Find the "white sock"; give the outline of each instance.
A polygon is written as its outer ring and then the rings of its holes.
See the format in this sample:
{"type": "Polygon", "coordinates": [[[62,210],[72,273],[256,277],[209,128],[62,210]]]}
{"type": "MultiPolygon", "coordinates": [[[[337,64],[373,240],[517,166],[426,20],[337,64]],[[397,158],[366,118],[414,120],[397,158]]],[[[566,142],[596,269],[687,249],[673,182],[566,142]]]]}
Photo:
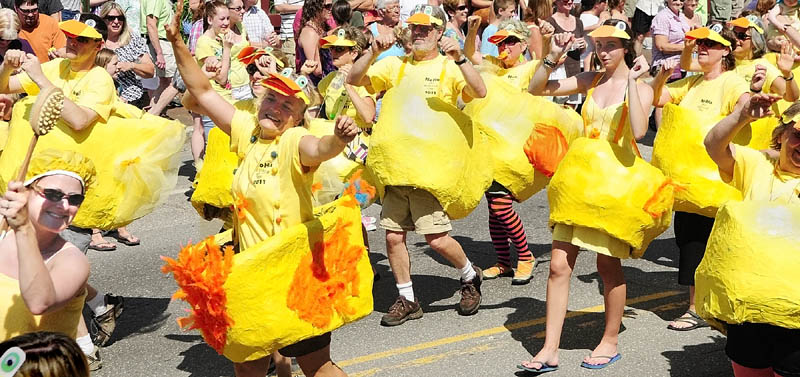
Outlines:
{"type": "Polygon", "coordinates": [[[471,262],[468,260],[466,265],[462,268],[461,269],[462,281],[468,282],[472,280],[476,275],[476,272],[473,267],[471,262]]]}
{"type": "Polygon", "coordinates": [[[409,301],[413,302],[415,298],[414,299],[414,294],[412,285],[412,281],[407,283],[401,284],[396,284],[397,287],[400,295],[404,297],[409,301]]]}
{"type": "Polygon", "coordinates": [[[91,339],[90,335],[87,334],[87,335],[80,337],[77,338],[76,341],[79,346],[84,354],[86,355],[90,355],[94,351],[94,347],[95,347],[91,339]]]}
{"type": "Polygon", "coordinates": [[[91,308],[95,315],[95,316],[99,316],[107,312],[109,309],[105,303],[104,299],[104,295],[98,292],[93,299],[86,301],[87,305],[91,308]]]}

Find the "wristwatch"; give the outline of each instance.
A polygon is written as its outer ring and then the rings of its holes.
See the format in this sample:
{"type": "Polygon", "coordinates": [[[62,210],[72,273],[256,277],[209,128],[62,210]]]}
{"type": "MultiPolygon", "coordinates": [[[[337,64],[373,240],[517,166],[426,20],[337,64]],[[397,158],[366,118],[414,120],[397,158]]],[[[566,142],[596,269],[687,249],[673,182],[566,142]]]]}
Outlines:
{"type": "Polygon", "coordinates": [[[460,66],[461,65],[467,62],[467,59],[465,55],[461,55],[461,58],[455,61],[455,64],[460,66]]]}

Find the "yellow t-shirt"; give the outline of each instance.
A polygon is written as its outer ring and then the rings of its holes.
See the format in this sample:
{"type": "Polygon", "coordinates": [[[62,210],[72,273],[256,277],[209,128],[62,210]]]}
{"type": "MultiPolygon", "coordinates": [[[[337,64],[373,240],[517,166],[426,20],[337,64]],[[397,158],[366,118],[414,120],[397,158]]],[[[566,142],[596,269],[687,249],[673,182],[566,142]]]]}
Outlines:
{"type": "Polygon", "coordinates": [[[456,106],[459,95],[463,93],[462,98],[466,103],[472,99],[462,91],[466,84],[460,69],[454,62],[443,55],[440,55],[433,59],[424,61],[416,61],[409,57],[398,57],[394,56],[385,58],[372,65],[367,72],[367,76],[370,80],[370,87],[367,88],[370,93],[379,93],[390,89],[398,84],[400,80],[410,80],[413,88],[420,88],[420,95],[427,97],[439,96],[442,100],[456,106]]]}
{"type": "MultiPolygon", "coordinates": [[[[228,75],[229,83],[229,87],[222,87],[213,79],[210,80],[213,89],[227,100],[232,101],[231,96],[231,88],[237,88],[243,86],[249,85],[249,76],[246,69],[246,66],[237,59],[239,52],[245,47],[249,45],[246,33],[241,25],[238,26],[242,32],[242,40],[231,47],[231,61],[228,75]]],[[[204,34],[198,39],[195,51],[195,57],[201,66],[207,57],[213,56],[221,60],[223,50],[221,42],[204,34]]]]}
{"type": "Polygon", "coordinates": [[[727,177],[721,173],[722,178],[732,186],[740,190],[744,200],[765,200],[787,204],[800,204],[800,176],[785,172],[779,169],[776,161],[769,160],[762,152],[743,146],[736,145],[734,151],[734,172],[732,177],[727,177]]]}
{"type": "Polygon", "coordinates": [[[748,84],[752,82],[752,77],[755,71],[756,65],[761,65],[765,67],[765,81],[761,91],[765,93],[770,93],[772,84],[775,79],[782,76],[782,74],[778,68],[770,62],[763,58],[753,60],[737,60],[734,72],[745,79],[748,84]]]}
{"type": "Polygon", "coordinates": [[[252,113],[236,110],[231,126],[231,139],[232,151],[238,154],[243,147],[245,158],[237,169],[234,177],[232,191],[234,202],[234,226],[242,251],[278,233],[282,229],[308,221],[313,218],[311,191],[314,170],[303,166],[300,162],[299,145],[301,138],[309,134],[308,130],[302,127],[291,128],[274,140],[266,140],[254,137],[257,126],[252,113]]]}
{"type": "Polygon", "coordinates": [[[740,96],[749,91],[749,84],[734,71],[728,71],[723,73],[718,77],[712,80],[705,80],[703,74],[694,75],[665,85],[672,99],[672,103],[678,104],[682,107],[711,116],[726,116],[733,111],[740,96]]]}
{"type": "MultiPolygon", "coordinates": [[[[59,58],[40,65],[45,76],[55,86],[61,89],[66,97],[76,104],[90,109],[96,112],[102,120],[107,120],[113,108],[116,96],[116,89],[113,79],[103,67],[95,67],[88,71],[82,72],[75,72],[70,69],[70,60],[59,58]]],[[[22,72],[16,75],[24,91],[29,95],[35,95],[39,94],[39,88],[26,73],[22,72]]]]}
{"type": "Polygon", "coordinates": [[[484,60],[489,64],[492,64],[500,69],[495,74],[506,82],[515,87],[519,88],[523,91],[527,91],[530,82],[533,77],[540,62],[539,60],[531,60],[510,68],[503,68],[503,64],[501,60],[492,56],[484,56],[484,60]]]}
{"type": "MultiPolygon", "coordinates": [[[[373,119],[366,120],[361,118],[358,114],[357,109],[353,106],[352,101],[349,97],[344,87],[334,88],[330,87],[330,84],[336,76],[336,72],[332,72],[320,81],[317,88],[325,100],[325,106],[327,110],[334,106],[336,98],[344,93],[347,98],[343,107],[341,113],[355,120],[358,127],[363,129],[372,127],[373,119]]],[[[370,93],[363,87],[358,86],[354,88],[357,94],[362,98],[367,97],[374,103],[376,102],[376,95],[370,93]]]]}

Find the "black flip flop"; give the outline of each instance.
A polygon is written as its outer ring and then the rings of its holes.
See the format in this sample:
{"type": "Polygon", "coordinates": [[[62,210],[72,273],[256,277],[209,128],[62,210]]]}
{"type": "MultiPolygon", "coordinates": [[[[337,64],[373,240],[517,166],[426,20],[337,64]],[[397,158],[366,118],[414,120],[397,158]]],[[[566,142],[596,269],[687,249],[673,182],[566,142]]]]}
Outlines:
{"type": "Polygon", "coordinates": [[[709,325],[707,322],[697,315],[694,311],[689,310],[683,315],[672,322],[679,322],[686,323],[690,324],[690,326],[682,328],[674,326],[670,324],[667,328],[671,330],[678,331],[688,331],[704,327],[708,327],[709,325]]]}
{"type": "Polygon", "coordinates": [[[109,231],[106,235],[113,238],[119,242],[127,246],[136,246],[140,244],[140,240],[134,241],[132,241],[129,239],[121,236],[117,230],[112,230],[114,231],[109,231]]]}

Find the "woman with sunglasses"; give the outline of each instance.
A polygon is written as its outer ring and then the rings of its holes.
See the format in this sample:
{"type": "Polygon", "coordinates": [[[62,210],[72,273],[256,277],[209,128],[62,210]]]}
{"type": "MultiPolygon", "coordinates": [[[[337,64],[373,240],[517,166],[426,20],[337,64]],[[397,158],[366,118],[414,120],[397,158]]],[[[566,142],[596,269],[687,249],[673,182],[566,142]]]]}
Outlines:
{"type": "Polygon", "coordinates": [[[6,322],[0,330],[0,341],[28,332],[43,330],[62,332],[75,339],[86,293],[86,285],[89,274],[89,263],[85,255],[73,244],[64,240],[59,234],[69,226],[83,201],[86,190],[94,179],[95,171],[93,163],[76,152],[47,149],[36,154],[32,160],[24,182],[15,181],[9,182],[7,190],[0,200],[0,211],[11,230],[0,235],[0,310],[6,322]]]}
{"type": "Polygon", "coordinates": [[[332,0],[307,0],[304,4],[302,10],[301,28],[299,34],[296,47],[296,56],[295,67],[302,67],[307,61],[311,61],[314,68],[313,72],[309,76],[315,85],[325,76],[336,69],[333,65],[329,51],[320,48],[320,39],[328,34],[330,27],[326,21],[331,17],[332,0]]]}
{"type": "MultiPolygon", "coordinates": [[[[674,103],[684,108],[709,116],[726,116],[744,104],[748,98],[749,85],[744,78],[735,72],[736,65],[733,50],[737,42],[732,30],[726,28],[721,24],[714,24],[710,28],[706,27],[692,30],[686,33],[686,47],[683,55],[690,54],[695,45],[697,49],[697,66],[699,74],[684,78],[664,85],[677,64],[673,61],[666,61],[651,84],[654,89],[655,96],[653,104],[658,107],[662,107],[668,103],[674,103]]],[[[675,240],[680,252],[678,279],[679,284],[689,286],[689,306],[686,313],[669,324],[667,328],[678,331],[687,331],[708,325],[695,312],[695,300],[694,278],[696,269],[703,256],[711,229],[714,223],[714,218],[695,213],[684,212],[675,210],[674,220],[675,240]]],[[[695,123],[682,125],[686,127],[701,127],[695,123]]]]}
{"type": "Polygon", "coordinates": [[[144,95],[144,90],[140,78],[153,78],[155,67],[148,51],[145,40],[136,32],[131,34],[122,8],[114,1],[103,4],[100,10],[100,15],[108,26],[108,37],[105,43],[105,47],[115,52],[119,61],[114,77],[120,99],[124,102],[133,104],[140,108],[146,105],[144,95]]]}
{"type": "MultiPolygon", "coordinates": [[[[529,249],[525,230],[521,220],[513,208],[512,203],[520,199],[513,196],[512,191],[495,181],[485,194],[488,202],[489,216],[489,231],[497,256],[497,263],[483,271],[484,279],[492,279],[511,276],[513,285],[523,285],[531,281],[535,260],[529,249]],[[514,244],[518,257],[516,272],[512,267],[510,259],[510,244],[514,244]]],[[[476,49],[475,42],[481,21],[480,16],[470,16],[468,20],[468,30],[465,54],[473,64],[482,68],[484,80],[488,88],[487,93],[494,93],[491,87],[504,85],[495,81],[500,81],[521,92],[526,91],[539,62],[538,60],[526,61],[522,58],[527,48],[527,41],[530,36],[530,32],[527,26],[518,20],[506,20],[499,23],[497,32],[488,38],[488,42],[497,45],[499,56],[483,55],[476,49]]],[[[467,105],[466,112],[474,118],[481,118],[481,110],[472,113],[474,102],[467,105]]]]}
{"type": "MultiPolygon", "coordinates": [[[[468,1],[464,0],[444,0],[443,3],[444,9],[447,14],[449,19],[446,25],[444,36],[455,39],[459,44],[460,48],[464,49],[466,36],[465,34],[465,30],[467,18],[470,12],[470,5],[468,1]]],[[[474,43],[480,44],[480,40],[474,43]]],[[[478,38],[476,34],[475,38],[478,38]]]]}
{"type": "MultiPolygon", "coordinates": [[[[214,91],[183,42],[179,31],[180,15],[176,14],[171,24],[167,26],[167,36],[174,47],[177,65],[186,83],[187,89],[199,106],[205,109],[218,128],[231,136],[231,150],[243,156],[233,182],[232,193],[249,204],[248,214],[242,221],[235,217],[235,232],[241,252],[287,227],[311,220],[313,216],[311,205],[311,188],[313,172],[319,164],[341,153],[344,147],[358,132],[353,120],[345,116],[337,118],[334,135],[319,138],[309,135],[308,130],[302,126],[308,116],[306,112],[314,95],[314,86],[303,76],[272,74],[260,83],[268,90],[259,101],[255,118],[250,112],[239,110],[214,91]],[[268,163],[272,168],[264,168],[268,163]]],[[[346,376],[330,359],[330,333],[305,340],[279,350],[284,356],[297,358],[298,363],[306,376],[346,376]]],[[[236,376],[265,376],[270,353],[261,349],[246,358],[253,361],[234,364],[236,376]]]]}
{"type": "MultiPolygon", "coordinates": [[[[743,249],[726,242],[719,242],[721,238],[737,237],[737,231],[747,238],[747,233],[760,233],[766,239],[775,238],[780,242],[792,242],[797,225],[786,218],[780,207],[795,208],[800,204],[800,127],[800,103],[794,103],[780,116],[780,125],[773,131],[771,145],[775,158],[750,148],[732,143],[735,136],[750,123],[764,117],[773,115],[770,108],[781,97],[764,93],[753,94],[750,101],[717,123],[705,138],[706,151],[718,167],[721,177],[731,185],[742,192],[744,202],[759,201],[759,207],[768,201],[774,206],[762,212],[775,221],[759,220],[767,230],[763,232],[743,224],[736,228],[721,226],[712,231],[708,254],[697,270],[698,288],[698,306],[717,321],[722,322],[727,331],[726,354],[731,359],[734,375],[738,377],[797,376],[800,372],[800,330],[797,326],[797,291],[780,289],[796,283],[796,279],[776,271],[797,271],[792,269],[800,260],[793,249],[777,249],[753,242],[743,249]],[[736,259],[746,257],[751,263],[739,263],[736,259]],[[761,257],[758,253],[777,255],[773,257],[761,257]],[[719,251],[714,259],[710,259],[715,251],[719,251]],[[790,310],[770,310],[780,307],[790,310]],[[720,300],[710,300],[711,295],[720,300]],[[720,306],[717,302],[729,303],[720,306]]],[[[753,78],[753,83],[764,83],[764,72],[757,72],[753,78]]],[[[737,220],[732,216],[726,216],[726,221],[737,220]]]]}
{"type": "MultiPolygon", "coordinates": [[[[635,142],[646,134],[653,89],[638,80],[649,68],[644,57],[636,57],[630,27],[625,21],[611,19],[590,33],[595,45],[596,58],[604,68],[602,72],[585,72],[573,77],[557,80],[547,80],[557,63],[576,40],[571,33],[556,34],[551,41],[550,51],[536,71],[528,89],[533,95],[552,95],[559,96],[583,93],[587,96],[581,114],[583,118],[586,137],[604,140],[617,145],[632,159],[639,154],[635,142]]],[[[603,282],[605,309],[605,327],[602,339],[589,356],[585,357],[580,366],[591,369],[601,369],[619,360],[618,336],[626,299],[626,285],[620,259],[635,257],[631,245],[598,229],[557,222],[553,228],[553,242],[547,290],[547,313],[545,343],[531,361],[522,363],[519,367],[527,371],[544,372],[557,370],[559,361],[558,350],[568,302],[570,279],[580,247],[597,253],[597,270],[603,282]]],[[[589,171],[585,174],[596,176],[599,181],[604,175],[589,171]]]]}

